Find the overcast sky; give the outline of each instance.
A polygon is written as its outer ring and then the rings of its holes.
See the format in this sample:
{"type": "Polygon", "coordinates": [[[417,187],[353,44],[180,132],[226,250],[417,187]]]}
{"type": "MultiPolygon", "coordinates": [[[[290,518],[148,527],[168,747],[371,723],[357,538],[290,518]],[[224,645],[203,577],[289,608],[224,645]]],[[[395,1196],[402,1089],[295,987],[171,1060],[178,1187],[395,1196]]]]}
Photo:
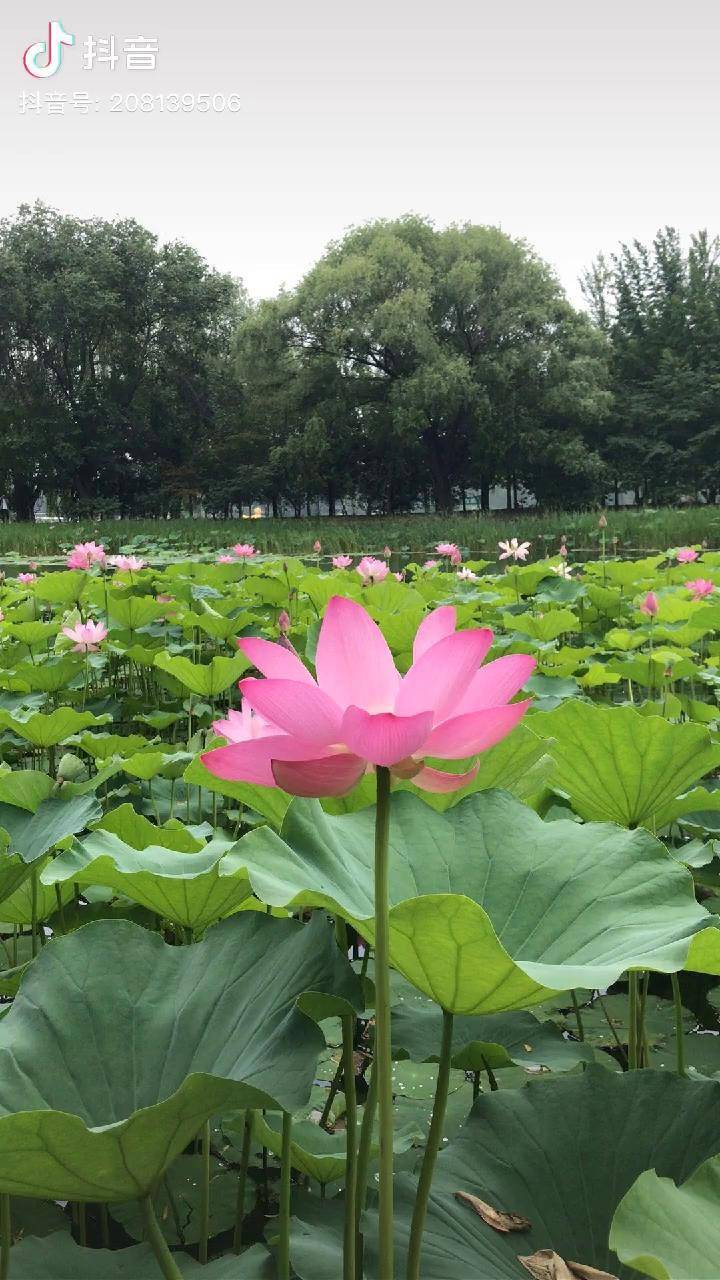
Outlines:
{"type": "Polygon", "coordinates": [[[675,223],[686,233],[703,226],[719,233],[717,134],[720,120],[720,14],[715,0],[573,2],[526,0],[366,0],[359,6],[336,0],[260,0],[171,0],[107,2],[72,0],[4,0],[0,20],[0,143],[3,155],[0,216],[12,215],[19,203],[39,199],[77,215],[134,216],[164,239],[187,239],[216,267],[242,277],[253,296],[265,296],[292,285],[346,227],[368,219],[414,211],[436,220],[493,223],[527,238],[552,265],[575,301],[578,275],[596,253],[632,236],[649,239],[660,224],[675,223]],[[49,18],[77,37],[56,76],[33,79],[22,66],[23,50],[46,37],[49,18]],[[239,111],[172,112],[170,94],[238,95],[239,111]],[[159,43],[156,70],[127,70],[125,44],[141,36],[159,43]],[[118,64],[82,67],[87,37],[115,41],[118,64]],[[125,95],[153,94],[154,111],[132,113],[125,95]],[[22,93],[40,94],[41,110],[20,111],[22,93]],[[48,115],[46,94],[61,95],[62,114],[48,115]],[[91,106],[86,115],[74,102],[85,93],[91,106]]]}

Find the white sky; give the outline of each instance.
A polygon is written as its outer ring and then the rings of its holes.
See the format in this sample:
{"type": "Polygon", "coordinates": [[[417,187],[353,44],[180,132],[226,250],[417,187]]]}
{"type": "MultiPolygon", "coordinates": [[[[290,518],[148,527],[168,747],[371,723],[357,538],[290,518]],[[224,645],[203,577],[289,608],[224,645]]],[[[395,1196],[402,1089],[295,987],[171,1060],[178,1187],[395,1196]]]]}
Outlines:
{"type": "Polygon", "coordinates": [[[4,0],[0,22],[0,217],[37,198],[78,215],[134,216],[164,238],[189,240],[214,266],[240,276],[256,297],[293,285],[344,228],[370,218],[418,211],[441,224],[456,220],[495,223],[535,244],[577,301],[577,275],[600,249],[612,249],[620,239],[649,237],[668,221],[687,233],[702,226],[720,232],[717,135],[720,121],[720,11],[713,0],[657,1],[505,0],[501,5],[483,0],[365,0],[361,6],[337,0],[268,0],[252,6],[243,0],[123,0],[123,4],[80,0],[4,0]],[[110,94],[238,93],[240,113],[110,112],[110,94]],[[122,65],[82,70],[82,41],[89,35],[117,38],[119,53],[128,37],[158,37],[159,61],[155,72],[130,72],[122,65]],[[26,45],[44,39],[50,17],[78,38],[56,77],[32,80],[20,63],[26,45]],[[64,115],[20,114],[21,91],[67,94],[64,115]],[[93,110],[86,116],[69,106],[74,93],[90,93],[93,110]]]}

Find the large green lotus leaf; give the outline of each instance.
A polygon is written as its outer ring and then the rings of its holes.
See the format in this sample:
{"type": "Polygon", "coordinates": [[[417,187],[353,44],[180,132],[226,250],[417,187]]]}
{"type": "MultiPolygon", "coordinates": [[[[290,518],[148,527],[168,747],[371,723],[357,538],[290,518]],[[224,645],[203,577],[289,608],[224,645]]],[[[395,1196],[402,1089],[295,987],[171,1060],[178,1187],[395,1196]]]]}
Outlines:
{"type": "MultiPolygon", "coordinates": [[[[617,1074],[592,1065],[580,1076],[531,1082],[521,1090],[502,1090],[479,1098],[459,1135],[440,1153],[431,1194],[423,1246],[422,1280],[527,1280],[527,1273],[516,1257],[551,1248],[567,1261],[578,1262],[629,1280],[635,1273],[620,1265],[608,1244],[610,1225],[617,1205],[640,1173],[650,1167],[681,1181],[709,1156],[720,1151],[720,1084],[689,1082],[669,1074],[650,1071],[617,1074]],[[504,1234],[487,1225],[467,1203],[456,1200],[456,1192],[470,1193],[494,1208],[524,1216],[532,1224],[527,1231],[504,1234]]],[[[397,1275],[405,1275],[404,1260],[415,1188],[413,1179],[402,1174],[397,1181],[396,1209],[397,1275]]],[[[377,1280],[372,1254],[376,1233],[373,1213],[369,1213],[365,1238],[370,1280],[377,1280]]],[[[312,1280],[310,1272],[300,1272],[301,1280],[312,1280]]]]}
{"type": "Polygon", "coordinates": [[[157,846],[182,852],[195,852],[204,848],[204,842],[177,820],[159,826],[135,810],[130,803],[125,803],[106,813],[98,823],[95,829],[112,832],[128,845],[139,850],[152,846],[157,846]]]}
{"type": "Polygon", "coordinates": [[[32,812],[36,810],[41,802],[49,797],[55,785],[52,779],[46,773],[33,769],[19,769],[0,774],[0,804],[10,804],[32,812]]]}
{"type": "MultiPolygon", "coordinates": [[[[559,1028],[551,1021],[542,1021],[526,1010],[480,1017],[456,1017],[453,1022],[452,1045],[452,1067],[464,1070],[477,1071],[515,1066],[538,1069],[542,1067],[555,1071],[568,1071],[577,1066],[578,1062],[593,1062],[595,1056],[591,1046],[564,1037],[559,1028]]],[[[419,996],[392,1009],[392,1032],[393,1054],[396,1058],[406,1057],[416,1062],[439,1061],[442,1030],[442,1012],[432,1003],[419,996]]]]}
{"type": "MultiPolygon", "coordinates": [[[[611,824],[547,823],[505,792],[489,791],[470,796],[440,816],[409,794],[392,797],[390,844],[391,957],[393,965],[419,989],[442,1006],[458,1014],[486,1014],[532,1006],[552,990],[606,988],[630,967],[672,972],[686,965],[690,940],[700,929],[720,943],[712,916],[695,902],[691,874],[668,857],[665,848],[645,830],[628,831],[611,824]]],[[[275,907],[317,906],[340,913],[372,943],[374,934],[373,857],[374,808],[343,816],[330,816],[317,802],[294,801],[279,835],[264,826],[244,836],[221,866],[221,874],[234,874],[244,864],[257,897],[275,907]]]]}
{"type": "Polygon", "coordinates": [[[41,878],[44,884],[104,885],[129,898],[166,919],[199,933],[218,921],[237,912],[251,895],[251,887],[242,867],[234,876],[221,876],[220,863],[232,847],[230,838],[218,837],[196,852],[183,852],[156,845],[137,850],[111,832],[97,829],[57,857],[45,870],[41,878]]]}
{"type": "Polygon", "coordinates": [[[89,579],[87,574],[83,571],[68,570],[44,574],[33,584],[34,593],[40,599],[59,605],[66,605],[78,602],[88,584],[89,579]]]}
{"type": "Polygon", "coordinates": [[[280,789],[239,782],[225,780],[217,777],[208,770],[198,755],[188,766],[184,772],[183,778],[186,783],[199,786],[215,793],[223,795],[251,808],[266,818],[276,829],[280,828],[292,798],[280,789]]]}
{"type": "MultiPolygon", "coordinates": [[[[41,1238],[29,1236],[13,1247],[11,1255],[11,1280],[157,1280],[160,1274],[157,1262],[150,1246],[146,1244],[137,1245],[115,1251],[80,1247],[66,1231],[41,1238]]],[[[271,1256],[262,1245],[255,1245],[238,1257],[233,1252],[203,1266],[185,1253],[175,1253],[173,1257],[183,1276],[191,1280],[274,1280],[276,1274],[271,1256]]]]}
{"type": "Polygon", "coordinates": [[[126,758],[141,750],[149,747],[148,739],[140,735],[123,735],[106,733],[100,734],[83,733],[78,739],[76,745],[96,760],[106,761],[115,756],[126,758]]]}
{"type": "Polygon", "coordinates": [[[33,868],[37,874],[46,864],[46,860],[33,866],[27,865],[27,875],[8,897],[0,899],[0,916],[4,922],[29,927],[33,919],[33,897],[35,901],[35,918],[40,921],[46,921],[58,911],[58,892],[63,908],[72,901],[74,894],[73,884],[68,883],[56,886],[43,884],[38,876],[34,892],[31,877],[33,868]]]}
{"type": "Polygon", "coordinates": [[[87,711],[77,711],[69,707],[61,707],[48,714],[37,712],[28,719],[20,721],[7,712],[0,710],[0,724],[9,728],[18,736],[30,742],[34,746],[44,749],[52,748],[87,726],[107,723],[110,717],[106,715],[97,716],[87,711]]]}
{"type": "MultiPolygon", "coordinates": [[[[29,864],[25,863],[21,857],[15,853],[9,853],[7,846],[7,837],[0,828],[0,903],[4,903],[6,899],[10,899],[26,880],[32,875],[33,869],[29,864]]],[[[3,920],[12,918],[2,915],[3,920]]]]}
{"type": "Polygon", "coordinates": [[[669,722],[658,716],[643,716],[632,707],[602,707],[571,700],[551,712],[532,716],[532,731],[548,738],[548,751],[555,763],[554,785],[568,794],[575,810],[587,821],[610,820],[631,827],[642,825],[652,828],[660,816],[664,825],[674,820],[673,802],[720,764],[720,745],[714,745],[707,729],[701,725],[669,722]]]}
{"type": "Polygon", "coordinates": [[[327,922],[319,915],[308,925],[249,913],[212,929],[203,942],[188,947],[167,946],[159,936],[129,922],[96,922],[47,946],[29,968],[10,1012],[0,1022],[0,1189],[16,1194],[62,1199],[124,1201],[145,1194],[211,1115],[247,1106],[295,1110],[307,1103],[324,1038],[320,1029],[302,1009],[311,1008],[323,1016],[360,1007],[360,983],[339,951],[327,922]]]}
{"type": "Polygon", "coordinates": [[[142,597],[132,595],[124,596],[113,594],[109,597],[108,606],[108,612],[111,619],[130,631],[134,631],[147,626],[165,615],[167,611],[167,605],[147,596],[142,597]]]}
{"type": "Polygon", "coordinates": [[[155,666],[170,674],[192,693],[206,697],[213,697],[227,690],[251,664],[244,654],[238,653],[230,657],[222,656],[214,657],[209,664],[197,664],[182,656],[172,656],[163,650],[155,657],[155,666]]]}
{"type": "Polygon", "coordinates": [[[710,1158],[682,1185],[677,1187],[672,1178],[659,1177],[654,1169],[645,1171],[625,1194],[616,1211],[611,1225],[610,1245],[625,1264],[657,1280],[717,1280],[720,1270],[720,1158],[710,1158]]]}
{"type": "Polygon", "coordinates": [[[65,838],[75,834],[99,819],[102,813],[101,807],[95,795],[65,795],[61,793],[40,802],[34,814],[14,805],[0,803],[0,827],[6,831],[10,838],[10,850],[19,854],[25,862],[32,863],[65,838]]]}
{"type": "Polygon", "coordinates": [[[83,659],[67,655],[59,659],[50,659],[40,662],[18,664],[14,672],[26,685],[29,690],[40,690],[46,693],[55,693],[62,689],[66,689],[83,670],[83,659]]]}

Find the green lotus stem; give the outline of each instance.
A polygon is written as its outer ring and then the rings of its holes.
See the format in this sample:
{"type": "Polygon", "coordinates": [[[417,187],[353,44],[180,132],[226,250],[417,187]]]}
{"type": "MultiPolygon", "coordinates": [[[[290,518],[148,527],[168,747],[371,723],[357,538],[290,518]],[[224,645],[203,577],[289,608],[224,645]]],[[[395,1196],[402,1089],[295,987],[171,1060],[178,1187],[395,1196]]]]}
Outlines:
{"type": "Polygon", "coordinates": [[[328,1097],[323,1108],[319,1123],[321,1128],[326,1128],[327,1124],[335,1098],[339,1089],[343,1068],[342,1057],[337,1066],[335,1074],[329,1088],[328,1097]]]}
{"type": "Polygon", "coordinates": [[[356,1240],[356,1275],[361,1278],[363,1272],[363,1241],[360,1223],[365,1208],[374,1123],[377,1107],[377,1075],[374,1061],[373,1061],[368,1092],[363,1113],[358,1150],[356,1178],[355,1234],[356,1240]]]}
{"type": "Polygon", "coordinates": [[[597,999],[601,1007],[611,1033],[615,1041],[616,1046],[621,1054],[625,1065],[626,1070],[628,1066],[628,1056],[618,1034],[617,1030],[612,1021],[608,1012],[602,996],[598,995],[597,999]]]}
{"type": "Polygon", "coordinates": [[[210,1152],[211,1148],[210,1125],[208,1120],[203,1127],[201,1138],[202,1167],[200,1209],[200,1237],[198,1247],[198,1256],[200,1263],[205,1264],[208,1259],[208,1248],[210,1209],[210,1152]]]}
{"type": "Polygon", "coordinates": [[[233,1235],[233,1249],[236,1254],[240,1253],[242,1241],[242,1229],[244,1214],[245,1195],[250,1154],[252,1123],[252,1110],[247,1110],[245,1114],[240,1164],[238,1174],[238,1179],[235,1223],[233,1235]]]}
{"type": "Polygon", "coordinates": [[[496,1077],[490,1065],[485,1057],[483,1056],[482,1060],[486,1072],[488,1076],[488,1080],[491,1091],[498,1091],[499,1087],[496,1077]]]}
{"type": "Polygon", "coordinates": [[[38,921],[37,917],[38,907],[38,881],[36,868],[32,869],[31,876],[31,953],[34,959],[38,951],[38,921]]]}
{"type": "Polygon", "coordinates": [[[639,1002],[638,1040],[639,1050],[639,1066],[644,1067],[649,1067],[650,1063],[649,1045],[646,1028],[645,1015],[650,976],[649,970],[644,973],[639,1002]]]}
{"type": "Polygon", "coordinates": [[[375,1004],[375,1067],[377,1074],[379,1125],[379,1210],[378,1273],[385,1280],[393,1280],[394,1270],[393,1184],[393,1107],[390,1009],[389,882],[390,771],[379,765],[376,769],[377,781],[377,795],[375,833],[375,1004]]]}
{"type": "Polygon", "coordinates": [[[581,1013],[575,990],[571,990],[571,995],[578,1033],[579,1042],[584,1042],[585,1039],[584,1028],[582,1020],[581,1013]]]}
{"type": "Polygon", "coordinates": [[[182,1275],[175,1261],[157,1221],[151,1196],[147,1195],[141,1199],[146,1238],[152,1249],[161,1272],[165,1280],[183,1280],[182,1275]]]}
{"type": "Polygon", "coordinates": [[[357,1111],[354,1062],[354,1039],[355,1019],[353,1014],[342,1016],[343,1054],[343,1085],[345,1097],[346,1129],[345,1213],[344,1220],[343,1263],[343,1280],[355,1280],[356,1271],[355,1206],[357,1190],[357,1111]]]}
{"type": "Polygon", "coordinates": [[[420,1173],[412,1217],[407,1262],[407,1280],[419,1280],[420,1273],[422,1241],[432,1180],[437,1157],[442,1141],[449,1085],[452,1051],[453,1014],[443,1009],[443,1024],[441,1046],[431,1122],[420,1173]]]}
{"type": "Polygon", "coordinates": [[[54,886],[60,922],[60,926],[63,933],[66,933],[66,925],[64,911],[64,906],[61,887],[57,881],[54,886]]]}
{"type": "Polygon", "coordinates": [[[628,1065],[630,1070],[637,1070],[638,1066],[638,979],[637,972],[629,972],[628,978],[628,1065]]]}
{"type": "Polygon", "coordinates": [[[679,979],[677,973],[672,973],[671,977],[675,1014],[676,1052],[677,1058],[677,1073],[681,1078],[686,1076],[684,1041],[683,1020],[683,1013],[679,979]]]}
{"type": "Polygon", "coordinates": [[[101,1235],[101,1244],[104,1249],[110,1249],[109,1218],[107,1204],[101,1203],[99,1207],[100,1211],[101,1235]]]}
{"type": "Polygon", "coordinates": [[[79,1202],[77,1206],[77,1215],[79,1235],[79,1242],[81,1246],[87,1247],[87,1230],[86,1207],[84,1202],[79,1202]]]}
{"type": "Polygon", "coordinates": [[[10,1195],[3,1193],[0,1197],[0,1280],[8,1280],[9,1273],[10,1255],[12,1240],[10,1195]]]}
{"type": "Polygon", "coordinates": [[[279,1223],[280,1235],[277,1262],[278,1280],[290,1280],[290,1232],[291,1168],[291,1149],[292,1117],[290,1113],[283,1111],[282,1129],[281,1172],[279,1208],[279,1223]]]}

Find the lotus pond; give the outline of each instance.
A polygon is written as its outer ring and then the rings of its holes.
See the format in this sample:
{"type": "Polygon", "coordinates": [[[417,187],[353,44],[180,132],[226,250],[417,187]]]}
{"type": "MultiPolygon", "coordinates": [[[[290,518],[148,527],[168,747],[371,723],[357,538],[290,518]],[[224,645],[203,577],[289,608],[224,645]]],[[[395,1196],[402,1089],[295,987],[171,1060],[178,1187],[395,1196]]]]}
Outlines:
{"type": "Polygon", "coordinates": [[[84,567],[6,577],[0,591],[0,1280],[149,1280],[154,1276],[241,1280],[631,1280],[718,1280],[720,1264],[720,552],[684,548],[633,560],[515,559],[407,566],[404,577],[258,555],[175,561],[161,568],[85,553],[84,567]]]}

